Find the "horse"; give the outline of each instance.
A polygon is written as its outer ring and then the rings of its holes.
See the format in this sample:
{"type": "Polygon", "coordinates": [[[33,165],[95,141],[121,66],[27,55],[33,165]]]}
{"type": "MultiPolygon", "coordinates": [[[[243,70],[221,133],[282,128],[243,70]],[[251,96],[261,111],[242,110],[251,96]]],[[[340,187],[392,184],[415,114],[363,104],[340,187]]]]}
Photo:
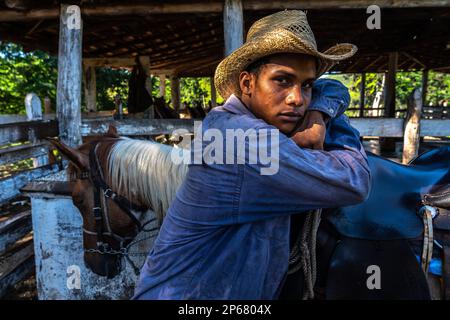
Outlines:
{"type": "Polygon", "coordinates": [[[187,172],[187,165],[175,165],[171,160],[171,146],[150,141],[120,137],[114,127],[110,126],[106,135],[88,137],[80,147],[72,148],[55,138],[46,138],[69,162],[67,170],[72,186],[72,201],[81,213],[83,224],[83,236],[84,260],[87,267],[96,274],[113,279],[122,269],[122,258],[126,258],[137,274],[143,264],[151,243],[163,220],[165,214],[187,172]],[[135,253],[136,257],[128,250],[135,246],[135,253]]]}
{"type": "MultiPolygon", "coordinates": [[[[360,205],[350,207],[329,209],[324,213],[317,234],[317,279],[315,289],[316,297],[328,299],[430,299],[426,276],[415,256],[413,243],[425,243],[419,239],[424,229],[420,217],[416,214],[422,195],[431,191],[433,187],[449,184],[450,147],[429,152],[415,159],[408,167],[369,153],[368,157],[373,176],[372,189],[368,199],[360,205]],[[382,289],[368,287],[368,266],[379,267],[383,276],[382,289]],[[411,183],[399,184],[406,180],[411,179],[411,183]],[[433,173],[429,178],[428,171],[433,173]]],[[[70,162],[69,171],[75,180],[72,196],[74,204],[78,207],[83,217],[85,260],[88,267],[97,274],[113,277],[120,272],[121,258],[128,258],[128,249],[136,235],[142,231],[147,232],[142,226],[156,219],[158,227],[161,223],[178,187],[184,179],[188,169],[185,164],[175,164],[169,159],[172,147],[152,142],[118,137],[115,129],[111,126],[106,136],[92,138],[76,150],[56,140],[50,140],[70,162]]],[[[287,276],[280,298],[297,299],[303,297],[303,274],[298,271],[287,276]]],[[[295,244],[302,226],[304,215],[292,215],[291,244],[295,244]]]]}

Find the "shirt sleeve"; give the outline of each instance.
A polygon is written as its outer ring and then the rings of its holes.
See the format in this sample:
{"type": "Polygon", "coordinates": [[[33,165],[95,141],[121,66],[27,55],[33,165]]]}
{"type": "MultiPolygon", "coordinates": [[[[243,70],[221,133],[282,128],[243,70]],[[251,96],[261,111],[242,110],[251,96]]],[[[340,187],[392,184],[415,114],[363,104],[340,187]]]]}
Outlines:
{"type": "Polygon", "coordinates": [[[350,96],[348,90],[340,81],[332,79],[319,79],[314,82],[312,90],[312,99],[310,104],[307,110],[314,110],[322,112],[330,118],[336,118],[342,115],[349,105],[350,101],[350,96]]]}
{"type": "MultiPolygon", "coordinates": [[[[323,151],[300,148],[290,139],[283,134],[279,134],[278,164],[274,163],[278,160],[274,155],[272,165],[277,171],[271,175],[261,175],[261,166],[246,164],[243,168],[239,205],[238,222],[247,222],[287,214],[299,213],[312,209],[346,206],[363,202],[368,195],[370,183],[370,173],[366,155],[359,139],[359,132],[351,126],[346,116],[342,115],[330,121],[327,126],[327,132],[323,151]]],[[[271,141],[272,145],[276,145],[275,141],[271,141]]],[[[276,156],[277,150],[272,149],[276,156]]]]}

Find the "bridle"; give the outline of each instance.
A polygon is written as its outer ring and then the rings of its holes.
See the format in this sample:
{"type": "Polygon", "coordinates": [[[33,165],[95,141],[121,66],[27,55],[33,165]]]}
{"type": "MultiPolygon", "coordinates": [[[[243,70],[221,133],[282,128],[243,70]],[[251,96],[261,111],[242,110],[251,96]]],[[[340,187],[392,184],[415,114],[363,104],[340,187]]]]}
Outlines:
{"type": "Polygon", "coordinates": [[[89,171],[83,171],[77,175],[77,179],[86,180],[90,180],[94,187],[94,206],[92,212],[95,223],[95,231],[88,230],[83,227],[83,233],[92,236],[96,236],[96,249],[85,249],[84,252],[89,253],[95,253],[103,255],[113,255],[124,256],[133,268],[137,275],[140,269],[136,267],[129,257],[131,255],[148,255],[145,253],[129,252],[129,248],[138,243],[154,236],[153,234],[138,240],[131,242],[136,237],[122,237],[112,230],[108,213],[107,198],[111,199],[114,203],[118,205],[134,223],[137,230],[137,234],[142,231],[147,232],[158,231],[158,227],[147,229],[145,227],[157,219],[153,218],[142,224],[133,212],[143,213],[153,208],[138,205],[132,202],[113,191],[105,181],[102,168],[97,155],[97,150],[99,143],[98,141],[93,143],[89,153],[89,171]],[[108,242],[104,241],[106,237],[112,238],[114,241],[119,243],[119,250],[112,249],[108,242]]]}

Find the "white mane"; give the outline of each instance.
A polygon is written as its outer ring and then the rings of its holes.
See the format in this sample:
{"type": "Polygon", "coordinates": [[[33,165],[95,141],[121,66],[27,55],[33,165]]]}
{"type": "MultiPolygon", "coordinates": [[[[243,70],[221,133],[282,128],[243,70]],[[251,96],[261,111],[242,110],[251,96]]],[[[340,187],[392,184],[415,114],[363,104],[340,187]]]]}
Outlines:
{"type": "Polygon", "coordinates": [[[175,195],[178,188],[185,178],[188,168],[186,164],[175,164],[171,159],[171,152],[174,147],[158,143],[142,140],[138,140],[123,138],[118,141],[113,147],[108,158],[108,165],[109,175],[111,179],[111,187],[129,199],[139,199],[147,205],[152,207],[160,223],[168,209],[175,195]]]}

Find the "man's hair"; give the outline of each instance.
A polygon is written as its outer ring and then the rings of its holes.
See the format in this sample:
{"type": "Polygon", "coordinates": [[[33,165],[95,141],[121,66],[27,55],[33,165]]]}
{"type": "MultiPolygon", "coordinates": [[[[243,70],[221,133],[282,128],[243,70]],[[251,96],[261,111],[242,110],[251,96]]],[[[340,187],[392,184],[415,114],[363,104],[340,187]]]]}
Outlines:
{"type": "Polygon", "coordinates": [[[267,57],[263,57],[253,62],[246,67],[244,71],[255,74],[257,78],[263,66],[269,63],[270,61],[270,56],[265,56],[267,57]]]}

